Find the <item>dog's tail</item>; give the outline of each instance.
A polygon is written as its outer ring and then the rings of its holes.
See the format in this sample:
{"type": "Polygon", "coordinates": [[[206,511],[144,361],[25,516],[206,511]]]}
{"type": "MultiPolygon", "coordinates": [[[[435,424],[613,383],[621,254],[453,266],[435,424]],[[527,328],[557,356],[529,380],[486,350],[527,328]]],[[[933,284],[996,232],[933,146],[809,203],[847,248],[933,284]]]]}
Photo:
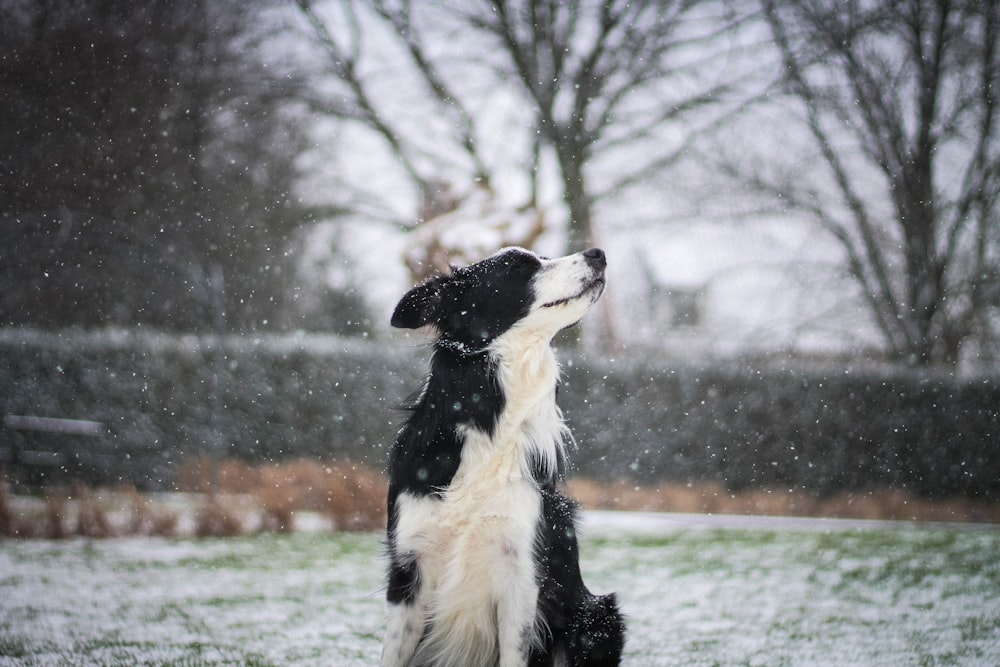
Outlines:
{"type": "Polygon", "coordinates": [[[615,594],[597,596],[587,593],[568,618],[567,637],[567,662],[569,667],[617,667],[620,663],[625,640],[625,620],[618,607],[615,594]]]}

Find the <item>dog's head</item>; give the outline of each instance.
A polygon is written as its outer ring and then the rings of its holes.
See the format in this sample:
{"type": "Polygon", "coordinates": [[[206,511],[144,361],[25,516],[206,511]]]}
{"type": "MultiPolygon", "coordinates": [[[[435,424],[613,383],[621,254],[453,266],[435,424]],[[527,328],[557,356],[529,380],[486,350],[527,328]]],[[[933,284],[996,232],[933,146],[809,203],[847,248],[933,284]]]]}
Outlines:
{"type": "Polygon", "coordinates": [[[413,328],[431,325],[437,329],[440,341],[461,352],[473,353],[484,350],[498,337],[514,327],[529,329],[550,340],[558,331],[577,323],[604,290],[606,260],[604,252],[595,248],[561,258],[547,259],[521,248],[507,248],[480,262],[454,270],[452,274],[427,281],[406,293],[396,307],[391,322],[394,327],[413,328]]]}

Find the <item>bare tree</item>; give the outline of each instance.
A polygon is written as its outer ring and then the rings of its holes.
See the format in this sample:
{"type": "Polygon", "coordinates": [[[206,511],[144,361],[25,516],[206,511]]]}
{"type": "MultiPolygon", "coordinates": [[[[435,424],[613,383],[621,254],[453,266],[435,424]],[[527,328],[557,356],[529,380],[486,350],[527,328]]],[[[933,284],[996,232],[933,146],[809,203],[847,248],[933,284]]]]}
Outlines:
{"type": "Polygon", "coordinates": [[[439,138],[444,151],[452,154],[457,147],[468,158],[473,176],[485,187],[490,187],[490,174],[477,144],[475,119],[464,106],[461,97],[453,91],[426,50],[423,33],[415,25],[411,2],[394,3],[378,0],[363,2],[348,1],[330,9],[333,16],[321,14],[311,0],[295,0],[298,8],[307,20],[314,39],[327,55],[324,73],[332,76],[344,86],[333,95],[316,94],[308,100],[315,111],[338,118],[359,123],[373,132],[387,145],[421,198],[419,220],[453,210],[456,205],[449,184],[441,179],[443,156],[426,155],[412,135],[426,132],[427,128],[404,127],[396,120],[383,99],[373,92],[371,78],[364,74],[365,56],[371,56],[366,46],[365,23],[379,19],[394,30],[401,46],[412,61],[409,71],[423,82],[431,107],[452,120],[451,133],[439,138]]]}
{"type": "Polygon", "coordinates": [[[679,119],[701,115],[703,130],[722,118],[704,112],[733,88],[733,82],[716,76],[698,79],[697,72],[722,51],[715,43],[742,22],[726,3],[704,0],[599,1],[563,2],[556,0],[478,0],[440,4],[397,0],[372,0],[340,3],[337,15],[322,16],[309,0],[296,0],[328,57],[328,70],[345,85],[333,101],[320,100],[319,110],[362,123],[385,141],[422,198],[424,212],[440,213],[441,186],[435,174],[459,152],[469,181],[489,189],[497,180],[497,160],[482,144],[481,118],[476,113],[474,97],[462,77],[482,76],[480,87],[502,87],[517,99],[525,117],[505,146],[529,147],[520,164],[529,185],[527,207],[538,206],[539,164],[546,153],[552,155],[559,175],[562,202],[569,220],[567,246],[575,250],[593,242],[593,202],[674,164],[684,152],[686,141],[663,141],[663,130],[679,119]],[[431,131],[428,126],[407,126],[392,117],[364,70],[366,20],[374,19],[386,27],[437,115],[449,121],[438,128],[432,156],[417,138],[431,131]],[[605,168],[599,180],[591,172],[603,157],[617,166],[605,168]],[[477,68],[473,75],[454,64],[477,68]]]}
{"type": "Polygon", "coordinates": [[[756,190],[778,195],[781,206],[814,219],[838,241],[893,359],[919,365],[957,362],[962,354],[976,354],[975,345],[995,340],[1000,291],[1000,154],[997,123],[1000,82],[1000,4],[993,0],[918,0],[830,2],[762,0],[763,13],[783,62],[780,90],[796,101],[817,157],[810,168],[782,174],[762,168],[729,167],[756,190]]]}
{"type": "Polygon", "coordinates": [[[554,0],[490,0],[465,13],[465,20],[498,42],[536,117],[537,131],[554,153],[558,164],[569,218],[568,247],[577,248],[594,243],[592,209],[595,201],[676,164],[688,143],[672,144],[661,140],[664,127],[718,105],[735,87],[735,82],[724,78],[709,79],[692,89],[684,80],[697,75],[700,66],[721,55],[720,38],[738,27],[744,19],[738,14],[724,11],[721,3],[677,0],[573,2],[554,0]],[[603,155],[626,149],[631,155],[614,176],[597,181],[589,176],[588,167],[603,155]]]}

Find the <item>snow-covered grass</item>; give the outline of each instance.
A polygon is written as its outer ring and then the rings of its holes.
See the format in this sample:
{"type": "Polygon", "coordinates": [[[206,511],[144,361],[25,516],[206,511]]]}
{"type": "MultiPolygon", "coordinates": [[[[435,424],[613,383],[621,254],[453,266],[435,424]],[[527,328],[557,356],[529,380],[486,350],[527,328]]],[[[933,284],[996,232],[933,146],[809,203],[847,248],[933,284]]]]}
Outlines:
{"type": "MultiPolygon", "coordinates": [[[[848,522],[826,520],[738,518],[587,512],[582,544],[585,578],[596,593],[617,590],[630,620],[626,665],[1000,665],[1000,530],[986,527],[848,522]]],[[[0,665],[105,665],[109,666],[308,665],[360,666],[377,664],[383,615],[381,541],[376,533],[325,533],[265,534],[219,540],[129,538],[95,541],[0,541],[0,665]]]]}

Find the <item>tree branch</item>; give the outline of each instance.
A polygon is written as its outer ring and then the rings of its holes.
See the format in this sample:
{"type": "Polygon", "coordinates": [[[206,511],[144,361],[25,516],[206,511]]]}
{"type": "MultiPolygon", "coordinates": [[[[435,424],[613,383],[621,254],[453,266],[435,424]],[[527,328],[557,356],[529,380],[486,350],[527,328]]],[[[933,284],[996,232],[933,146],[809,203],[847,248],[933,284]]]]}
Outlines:
{"type": "MultiPolygon", "coordinates": [[[[358,110],[349,116],[364,123],[373,129],[384,139],[398,159],[410,179],[422,193],[429,189],[429,182],[421,175],[409,153],[400,134],[385,121],[385,115],[378,112],[374,102],[369,95],[356,70],[356,65],[360,52],[360,31],[352,2],[344,3],[353,36],[350,52],[338,43],[323,20],[318,16],[309,0],[296,0],[296,4],[313,29],[316,39],[329,55],[329,63],[335,73],[348,87],[358,110]]],[[[330,109],[336,112],[336,106],[330,109]]]]}
{"type": "Polygon", "coordinates": [[[451,118],[452,122],[458,133],[461,146],[472,162],[476,179],[486,186],[490,187],[490,174],[480,153],[477,142],[474,119],[462,103],[460,98],[449,86],[427,54],[419,33],[412,24],[411,0],[401,0],[399,5],[394,7],[386,0],[374,0],[374,10],[384,19],[391,24],[404,43],[411,58],[435,100],[451,118]]]}
{"type": "Polygon", "coordinates": [[[852,185],[846,169],[822,126],[820,107],[816,93],[807,81],[789,41],[785,27],[778,15],[774,0],[763,0],[765,14],[782,56],[789,87],[806,107],[808,127],[813,136],[857,227],[863,248],[858,248],[846,230],[829,224],[829,218],[818,209],[813,214],[830,229],[846,248],[854,274],[865,281],[866,293],[885,332],[891,341],[896,341],[901,331],[909,343],[914,343],[917,334],[905,324],[907,320],[886,270],[887,262],[877,241],[875,227],[864,203],[852,185]]]}

